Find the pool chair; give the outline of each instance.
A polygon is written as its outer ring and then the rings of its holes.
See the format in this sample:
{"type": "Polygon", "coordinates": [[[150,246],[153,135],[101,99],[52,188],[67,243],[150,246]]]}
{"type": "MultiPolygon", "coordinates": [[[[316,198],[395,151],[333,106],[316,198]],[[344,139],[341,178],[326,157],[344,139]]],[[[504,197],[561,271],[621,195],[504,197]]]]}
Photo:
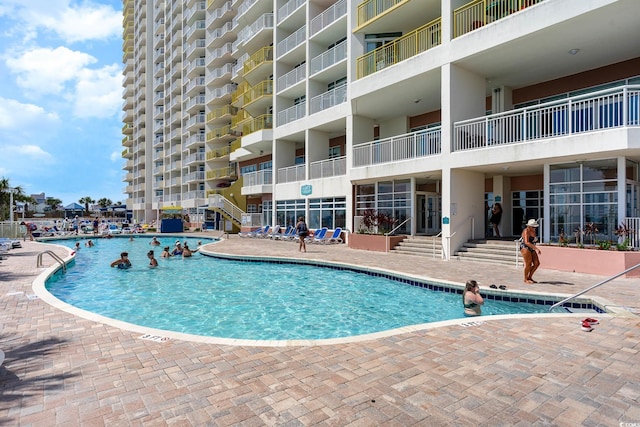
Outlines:
{"type": "Polygon", "coordinates": [[[342,230],[340,227],[337,227],[330,235],[326,236],[321,240],[316,243],[327,244],[331,244],[335,243],[338,244],[343,242],[340,236],[341,236],[342,230]]]}
{"type": "Polygon", "coordinates": [[[308,237],[306,241],[308,243],[322,243],[322,242],[325,238],[326,234],[328,230],[327,227],[323,227],[322,229],[318,230],[315,231],[313,237],[308,237]]]}
{"type": "Polygon", "coordinates": [[[259,235],[254,236],[256,237],[263,238],[270,238],[274,235],[280,234],[281,230],[281,226],[280,225],[276,225],[268,231],[259,235]]]}
{"type": "Polygon", "coordinates": [[[268,225],[265,226],[259,228],[259,229],[247,232],[244,232],[238,233],[238,236],[242,238],[249,237],[255,237],[258,235],[268,232],[270,226],[268,225]]]}
{"type": "Polygon", "coordinates": [[[284,232],[275,233],[270,236],[272,240],[285,240],[290,236],[295,233],[295,228],[292,226],[290,224],[284,232]]]}

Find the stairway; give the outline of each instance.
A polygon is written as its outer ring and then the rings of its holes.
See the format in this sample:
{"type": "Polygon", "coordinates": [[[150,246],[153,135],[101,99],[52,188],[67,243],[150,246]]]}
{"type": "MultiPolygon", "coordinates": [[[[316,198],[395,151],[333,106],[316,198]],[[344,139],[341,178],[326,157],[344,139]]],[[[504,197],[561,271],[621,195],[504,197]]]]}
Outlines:
{"type": "Polygon", "coordinates": [[[440,237],[426,236],[408,236],[390,251],[392,254],[417,256],[433,258],[435,252],[435,259],[442,259],[442,241],[440,237]]]}
{"type": "Polygon", "coordinates": [[[516,266],[516,254],[518,257],[518,261],[521,265],[522,262],[518,251],[517,254],[514,240],[495,240],[472,240],[464,243],[462,247],[455,252],[451,258],[453,260],[482,262],[494,264],[498,264],[516,266]]]}

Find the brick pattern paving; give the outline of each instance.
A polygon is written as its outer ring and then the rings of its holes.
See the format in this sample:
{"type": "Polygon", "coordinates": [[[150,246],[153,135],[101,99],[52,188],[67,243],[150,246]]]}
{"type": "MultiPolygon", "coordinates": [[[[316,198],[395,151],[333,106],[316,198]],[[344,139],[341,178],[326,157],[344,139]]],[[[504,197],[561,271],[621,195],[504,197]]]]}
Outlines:
{"type": "MultiPolygon", "coordinates": [[[[175,340],[161,343],[139,339],[140,334],[89,321],[58,310],[38,299],[30,299],[32,281],[40,272],[34,261],[43,244],[26,242],[23,249],[14,249],[8,260],[0,262],[0,300],[2,329],[0,343],[7,356],[0,370],[0,425],[45,426],[57,425],[110,426],[138,425],[277,426],[421,426],[425,425],[504,426],[557,425],[616,426],[621,422],[640,423],[640,317],[603,317],[591,333],[581,331],[578,318],[563,316],[493,320],[486,317],[473,326],[456,325],[417,331],[369,341],[334,345],[298,347],[250,347],[217,345],[175,340]]],[[[520,284],[521,270],[501,267],[493,272],[484,264],[446,262],[350,250],[342,246],[309,246],[306,254],[298,254],[296,244],[233,238],[215,247],[220,252],[332,260],[380,267],[461,282],[472,276],[485,287],[492,282],[508,285],[509,289],[526,289],[520,284]]],[[[540,270],[534,291],[572,293],[603,278],[540,270]]],[[[621,279],[596,291],[622,307],[638,305],[638,280],[621,279]]]]}

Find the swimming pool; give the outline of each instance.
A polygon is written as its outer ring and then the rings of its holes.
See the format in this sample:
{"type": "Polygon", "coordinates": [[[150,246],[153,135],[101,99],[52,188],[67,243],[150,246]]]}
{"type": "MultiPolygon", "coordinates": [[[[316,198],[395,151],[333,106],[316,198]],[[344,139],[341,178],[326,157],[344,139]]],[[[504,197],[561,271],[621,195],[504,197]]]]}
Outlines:
{"type": "MultiPolygon", "coordinates": [[[[162,259],[158,257],[164,246],[174,247],[176,237],[158,237],[162,245],[154,247],[159,264],[157,269],[148,268],[146,254],[150,247],[150,238],[137,237],[131,242],[127,238],[97,239],[93,248],[82,247],[66,274],[56,273],[46,283],[47,290],[57,298],[75,307],[113,319],[150,328],[213,337],[255,340],[310,340],[356,336],[412,325],[464,317],[460,294],[433,291],[386,278],[353,271],[287,263],[249,262],[218,259],[197,254],[189,259],[162,259]],[[110,262],[118,258],[121,251],[127,251],[133,265],[132,269],[122,270],[109,267],[110,262]]],[[[526,313],[546,313],[548,307],[533,304],[486,300],[482,315],[526,313]]],[[[76,239],[56,242],[72,248],[76,239]]],[[[196,247],[197,239],[180,239],[188,241],[190,247],[196,247]]]]}

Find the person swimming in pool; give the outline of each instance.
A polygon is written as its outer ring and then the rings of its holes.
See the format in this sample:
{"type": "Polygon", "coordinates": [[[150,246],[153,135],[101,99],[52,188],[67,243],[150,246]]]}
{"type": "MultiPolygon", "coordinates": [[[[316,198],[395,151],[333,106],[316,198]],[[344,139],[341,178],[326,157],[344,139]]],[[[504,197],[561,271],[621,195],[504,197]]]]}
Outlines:
{"type": "Polygon", "coordinates": [[[154,252],[153,250],[149,250],[147,254],[148,257],[150,262],[149,265],[150,268],[154,268],[158,266],[158,263],[156,259],[155,260],[154,252]]]}
{"type": "Polygon", "coordinates": [[[183,248],[180,242],[178,240],[175,245],[175,247],[171,253],[172,256],[179,256],[183,254],[183,248]]]}
{"type": "Polygon", "coordinates": [[[168,246],[164,247],[163,251],[160,257],[163,258],[169,258],[172,256],[170,252],[170,248],[171,247],[168,246]]]}
{"type": "Polygon", "coordinates": [[[159,246],[161,243],[157,240],[158,239],[154,236],[151,241],[150,244],[151,245],[155,246],[159,246]]]}
{"type": "Polygon", "coordinates": [[[477,316],[481,315],[481,306],[485,303],[480,293],[480,289],[478,283],[474,280],[467,280],[465,288],[462,298],[463,298],[464,312],[466,316],[477,316]]]}
{"type": "Polygon", "coordinates": [[[127,269],[131,267],[132,265],[128,257],[128,253],[126,252],[122,252],[120,258],[114,261],[109,265],[112,267],[116,267],[120,269],[127,269]]]}
{"type": "Polygon", "coordinates": [[[182,254],[183,258],[190,257],[191,257],[193,253],[192,252],[188,246],[187,242],[185,241],[182,254]]]}

